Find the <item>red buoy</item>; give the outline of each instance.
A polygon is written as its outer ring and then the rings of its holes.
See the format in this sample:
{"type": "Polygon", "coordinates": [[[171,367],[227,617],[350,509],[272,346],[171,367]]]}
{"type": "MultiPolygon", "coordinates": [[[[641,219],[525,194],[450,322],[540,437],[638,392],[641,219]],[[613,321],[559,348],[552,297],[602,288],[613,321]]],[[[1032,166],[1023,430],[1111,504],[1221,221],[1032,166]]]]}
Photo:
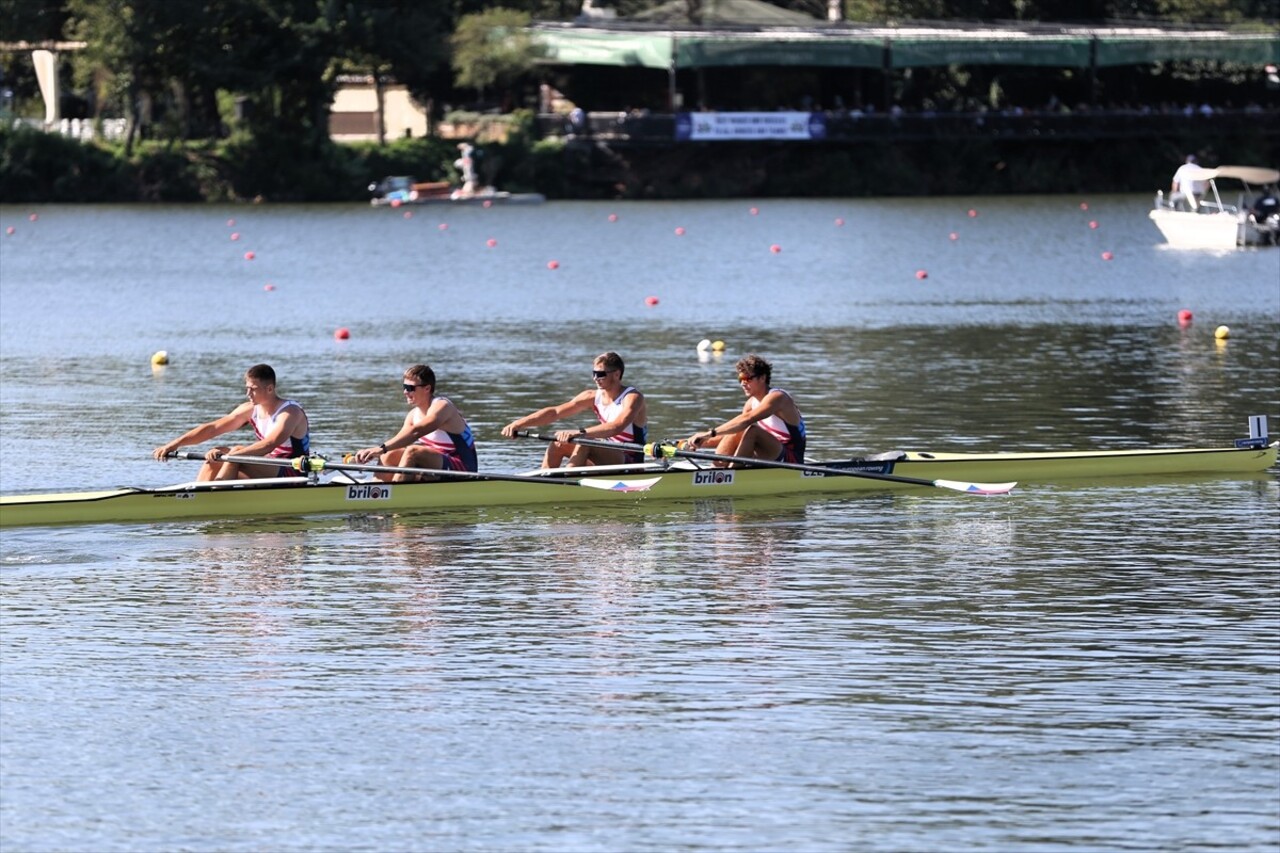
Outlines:
{"type": "Polygon", "coordinates": [[[334,331],[334,335],[335,339],[340,340],[345,340],[349,339],[350,335],[349,329],[345,327],[341,327],[334,331]]]}

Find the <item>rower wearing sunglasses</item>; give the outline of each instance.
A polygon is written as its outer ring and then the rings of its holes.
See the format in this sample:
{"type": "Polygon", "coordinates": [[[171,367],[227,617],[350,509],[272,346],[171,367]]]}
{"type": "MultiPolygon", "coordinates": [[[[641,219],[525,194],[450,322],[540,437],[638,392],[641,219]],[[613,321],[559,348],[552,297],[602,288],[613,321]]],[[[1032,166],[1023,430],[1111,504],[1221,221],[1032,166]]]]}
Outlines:
{"type": "Polygon", "coordinates": [[[514,439],[519,431],[532,427],[549,425],[588,411],[593,411],[598,423],[585,428],[557,430],[554,435],[556,441],[548,445],[543,462],[544,468],[557,468],[567,460],[568,467],[643,462],[642,453],[624,450],[574,444],[572,439],[581,438],[643,445],[647,436],[647,406],[643,394],[623,381],[625,366],[621,357],[615,352],[605,352],[594,359],[592,373],[593,385],[562,404],[545,407],[512,422],[501,429],[504,436],[514,439]]]}
{"type": "Polygon", "coordinates": [[[736,362],[737,379],[747,399],[740,414],[709,430],[695,433],[688,441],[695,450],[710,441],[716,442],[714,452],[721,455],[803,464],[806,446],[806,431],[802,415],[790,394],[784,390],[770,387],[772,366],[768,361],[758,355],[750,354],[736,362]]]}
{"type": "MultiPolygon", "coordinates": [[[[473,433],[468,423],[456,406],[447,398],[435,395],[436,377],[430,365],[419,364],[408,368],[403,375],[403,392],[407,404],[411,407],[400,430],[392,437],[376,446],[362,449],[355,454],[356,462],[362,464],[375,460],[384,466],[477,472],[478,462],[473,433]]],[[[377,474],[378,479],[388,482],[413,482],[425,479],[431,479],[432,475],[382,472],[377,474]]]]}
{"type": "Polygon", "coordinates": [[[223,456],[257,456],[290,459],[309,453],[309,419],[299,403],[281,398],[276,392],[276,373],[268,364],[258,364],[249,368],[244,375],[246,400],[222,417],[191,429],[178,438],[154,449],[154,457],[161,461],[174,454],[180,447],[196,444],[248,426],[252,428],[257,441],[236,447],[218,446],[209,450],[197,477],[199,481],[259,478],[301,475],[290,468],[264,464],[233,463],[224,461],[223,456]]]}

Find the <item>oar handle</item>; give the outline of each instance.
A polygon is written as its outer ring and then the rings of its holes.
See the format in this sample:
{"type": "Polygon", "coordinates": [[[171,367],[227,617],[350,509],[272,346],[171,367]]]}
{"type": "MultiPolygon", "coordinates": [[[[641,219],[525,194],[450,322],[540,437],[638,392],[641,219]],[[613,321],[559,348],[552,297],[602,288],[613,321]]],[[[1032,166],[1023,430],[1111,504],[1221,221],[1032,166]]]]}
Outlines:
{"type": "MultiPolygon", "coordinates": [[[[635,452],[657,459],[662,458],[673,458],[678,455],[677,450],[683,447],[684,442],[663,441],[641,444],[573,436],[569,439],[571,443],[594,447],[635,452]]],[[[526,430],[516,432],[515,437],[533,439],[553,443],[559,440],[553,435],[548,435],[526,430]]]]}
{"type": "MultiPolygon", "coordinates": [[[[279,457],[265,457],[225,454],[220,457],[218,461],[239,464],[271,465],[282,468],[287,467],[302,472],[318,472],[324,469],[324,460],[317,456],[304,456],[291,458],[279,457]]],[[[167,453],[165,458],[183,459],[197,461],[206,461],[207,451],[194,451],[180,450],[167,453]]]]}

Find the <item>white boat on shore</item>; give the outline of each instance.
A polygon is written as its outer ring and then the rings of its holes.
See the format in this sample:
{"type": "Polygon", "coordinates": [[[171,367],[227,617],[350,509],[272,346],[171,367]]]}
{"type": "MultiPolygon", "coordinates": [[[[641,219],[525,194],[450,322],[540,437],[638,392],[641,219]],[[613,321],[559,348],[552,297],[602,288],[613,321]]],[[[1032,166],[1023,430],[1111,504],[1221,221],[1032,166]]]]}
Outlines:
{"type": "Polygon", "coordinates": [[[1187,179],[1203,182],[1207,188],[1199,200],[1181,193],[1166,194],[1158,190],[1149,217],[1170,245],[1177,248],[1204,249],[1230,249],[1246,246],[1275,246],[1280,243],[1280,171],[1261,167],[1237,166],[1222,166],[1215,168],[1201,168],[1187,179]],[[1218,184],[1219,179],[1231,180],[1241,184],[1235,204],[1223,203],[1218,184]]]}

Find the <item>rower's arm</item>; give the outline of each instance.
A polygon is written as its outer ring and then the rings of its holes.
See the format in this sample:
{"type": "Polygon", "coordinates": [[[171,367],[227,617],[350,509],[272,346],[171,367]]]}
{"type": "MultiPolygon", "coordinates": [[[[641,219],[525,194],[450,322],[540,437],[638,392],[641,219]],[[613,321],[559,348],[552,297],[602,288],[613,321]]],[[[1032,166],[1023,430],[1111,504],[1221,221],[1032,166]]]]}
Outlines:
{"type": "Polygon", "coordinates": [[[222,417],[193,428],[172,441],[156,448],[153,455],[157,459],[162,460],[181,447],[198,444],[242,427],[248,423],[253,404],[247,401],[222,417]]]}
{"type": "Polygon", "coordinates": [[[558,405],[545,407],[521,418],[515,420],[502,429],[502,435],[514,438],[516,431],[530,427],[548,425],[572,416],[590,408],[594,397],[594,390],[588,390],[581,393],[570,400],[558,405]]]}

